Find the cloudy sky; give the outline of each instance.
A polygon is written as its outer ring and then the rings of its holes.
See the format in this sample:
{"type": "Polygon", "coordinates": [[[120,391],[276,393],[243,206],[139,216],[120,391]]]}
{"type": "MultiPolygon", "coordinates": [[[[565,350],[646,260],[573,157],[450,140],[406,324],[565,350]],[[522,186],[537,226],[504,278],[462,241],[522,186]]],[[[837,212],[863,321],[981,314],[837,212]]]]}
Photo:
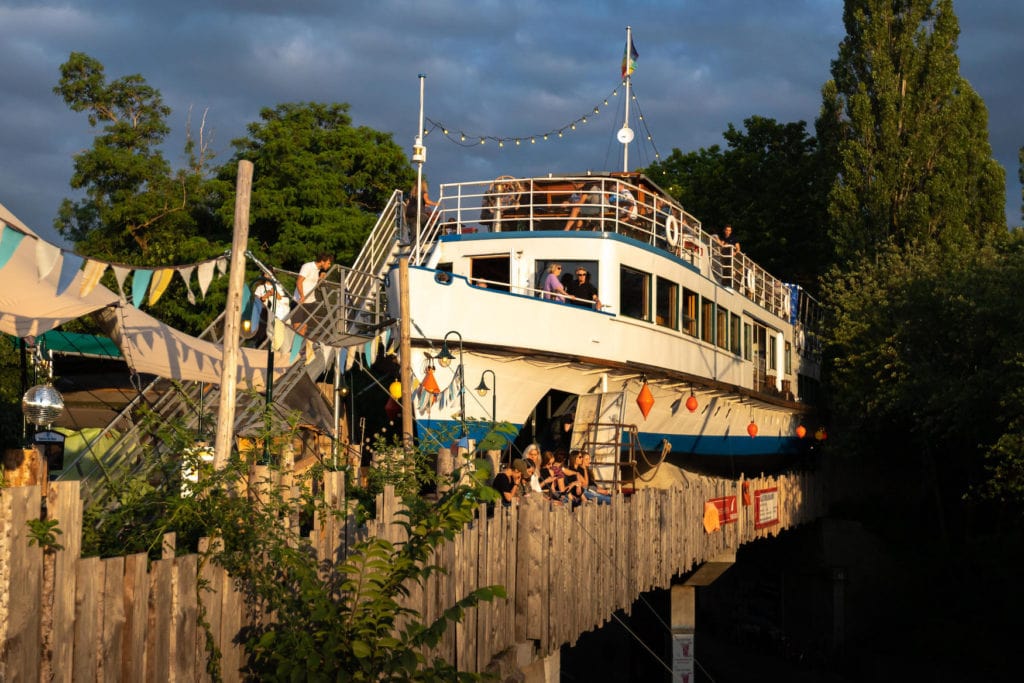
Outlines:
{"type": "MultiPolygon", "coordinates": [[[[173,112],[169,122],[175,131],[164,150],[168,160],[178,165],[189,108],[196,120],[204,110],[220,160],[230,157],[230,140],[242,135],[263,107],[298,101],[348,102],[354,123],[389,132],[409,151],[417,128],[420,72],[426,74],[425,116],[447,127],[453,136],[508,138],[508,143],[462,146],[444,139],[439,130],[428,136],[426,173],[435,197],[439,182],[488,179],[504,173],[523,175],[621,169],[621,149],[612,140],[622,116],[619,70],[627,25],[631,25],[640,59],[633,80],[638,107],[653,143],[631,146],[630,167],[645,165],[677,148],[688,151],[720,143],[724,128],[755,114],[786,121],[806,120],[811,129],[820,104],[819,92],[842,36],[842,0],[564,0],[557,2],[534,0],[183,0],[170,2],[0,0],[0,201],[34,229],[53,238],[52,221],[62,198],[71,195],[72,154],[89,146],[94,135],[84,115],[71,112],[52,90],[59,79],[59,67],[72,51],[83,51],[104,63],[108,80],[138,73],[160,91],[173,112]],[[564,129],[564,135],[543,140],[542,133],[564,129]]],[[[1007,171],[1007,221],[1020,224],[1021,187],[1017,179],[1017,149],[1024,144],[1024,81],[1018,73],[1024,58],[1024,2],[1017,0],[958,0],[961,71],[988,104],[993,153],[1007,171]]]]}

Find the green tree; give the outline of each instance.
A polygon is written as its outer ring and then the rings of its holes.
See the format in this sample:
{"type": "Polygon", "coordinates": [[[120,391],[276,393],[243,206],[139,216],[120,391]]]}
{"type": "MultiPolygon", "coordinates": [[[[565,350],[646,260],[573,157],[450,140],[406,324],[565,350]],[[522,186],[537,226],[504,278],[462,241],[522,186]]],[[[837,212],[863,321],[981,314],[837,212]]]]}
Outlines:
{"type": "MultiPolygon", "coordinates": [[[[400,147],[393,142],[391,135],[365,127],[352,127],[348,104],[309,103],[285,103],[260,111],[260,121],[248,125],[248,137],[234,140],[235,158],[219,170],[218,178],[233,185],[239,158],[254,162],[250,236],[264,246],[273,262],[296,269],[320,250],[332,253],[340,263],[351,263],[394,189],[408,189],[415,176],[400,147]]],[[[220,210],[226,221],[231,219],[234,202],[225,202],[220,210]]]]}
{"type": "Polygon", "coordinates": [[[959,28],[950,0],[846,0],[843,16],[847,34],[832,65],[832,80],[825,85],[819,133],[836,143],[837,175],[828,201],[837,257],[844,260],[871,253],[890,240],[899,245],[936,240],[949,249],[962,249],[1006,230],[1002,206],[1005,187],[1004,172],[992,156],[988,138],[987,109],[960,72],[956,53],[959,28]]]}
{"type": "Polygon", "coordinates": [[[731,123],[723,134],[728,146],[724,151],[718,145],[685,154],[676,149],[665,161],[653,164],[646,172],[702,221],[707,230],[715,232],[730,223],[738,233],[744,250],[774,275],[813,288],[828,261],[825,229],[825,200],[828,191],[826,175],[822,173],[817,141],[807,133],[805,122],[779,124],[773,119],[754,116],[744,120],[744,130],[738,130],[731,123]]]}
{"type": "Polygon", "coordinates": [[[188,167],[174,172],[159,149],[169,132],[166,120],[170,113],[159,91],[148,85],[141,75],[130,75],[108,82],[102,63],[84,53],[74,52],[60,68],[62,78],[54,90],[74,112],[86,112],[91,127],[102,127],[91,148],[75,155],[71,187],[85,192],[83,200],[64,199],[54,226],[84,254],[148,265],[176,263],[181,256],[209,255],[208,238],[225,236],[212,219],[210,204],[215,201],[204,186],[205,150],[201,139],[198,148],[191,136],[187,145],[188,167]]]}

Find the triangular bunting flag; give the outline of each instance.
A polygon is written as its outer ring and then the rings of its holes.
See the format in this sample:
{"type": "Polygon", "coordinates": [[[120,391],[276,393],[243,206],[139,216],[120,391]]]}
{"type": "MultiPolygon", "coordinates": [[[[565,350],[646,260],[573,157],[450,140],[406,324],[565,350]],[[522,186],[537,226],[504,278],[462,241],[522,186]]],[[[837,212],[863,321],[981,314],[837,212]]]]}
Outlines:
{"type": "Polygon", "coordinates": [[[36,260],[38,279],[40,282],[51,273],[56,265],[61,253],[61,249],[55,245],[50,244],[44,240],[38,239],[36,242],[36,260]]]}
{"type": "Polygon", "coordinates": [[[315,359],[315,348],[313,342],[307,339],[305,345],[305,358],[304,365],[308,365],[312,363],[315,359]]]}
{"type": "Polygon", "coordinates": [[[65,252],[61,268],[56,294],[58,296],[64,293],[71,284],[81,268],[83,262],[83,258],[71,252],[65,252]]]}
{"type": "Polygon", "coordinates": [[[191,289],[190,282],[192,274],[195,269],[194,265],[179,269],[178,271],[185,283],[188,301],[191,305],[195,305],[196,303],[195,295],[191,289]]]}
{"type": "Polygon", "coordinates": [[[115,277],[121,296],[124,297],[124,283],[127,275],[132,269],[128,266],[113,265],[112,263],[111,267],[114,271],[115,277]]]}
{"type": "Polygon", "coordinates": [[[107,268],[107,263],[99,261],[87,260],[85,266],[79,293],[80,297],[85,297],[97,286],[107,268]]]}
{"type": "Polygon", "coordinates": [[[209,261],[198,264],[197,268],[198,280],[201,296],[205,298],[206,293],[213,278],[214,270],[217,264],[213,261],[209,261]]]}
{"type": "Polygon", "coordinates": [[[356,358],[357,353],[356,352],[357,350],[355,346],[347,348],[348,354],[345,363],[344,368],[346,372],[350,371],[354,365],[356,358]]]}
{"type": "Polygon", "coordinates": [[[287,334],[290,330],[294,335],[294,331],[282,321],[275,318],[273,324],[273,336],[271,342],[272,351],[279,352],[284,345],[287,334]]]}
{"type": "Polygon", "coordinates": [[[385,354],[387,355],[390,339],[391,341],[392,332],[390,328],[383,330],[381,335],[382,343],[385,350],[385,354]]]}
{"type": "Polygon", "coordinates": [[[290,350],[289,364],[294,363],[298,356],[299,352],[302,347],[302,343],[304,339],[301,334],[295,333],[292,339],[290,350]]]}
{"type": "Polygon", "coordinates": [[[349,352],[348,348],[341,348],[337,350],[337,368],[344,370],[345,369],[349,352]]]}
{"type": "Polygon", "coordinates": [[[219,271],[220,275],[226,274],[228,269],[228,259],[224,257],[221,257],[215,260],[217,270],[219,271]]]}
{"type": "Polygon", "coordinates": [[[4,224],[0,233],[0,268],[3,268],[9,260],[25,236],[25,233],[17,231],[4,224]]]}
{"type": "Polygon", "coordinates": [[[141,307],[153,275],[154,271],[147,269],[139,269],[134,272],[132,286],[132,303],[137,308],[141,307]]]}
{"type": "Polygon", "coordinates": [[[159,300],[173,279],[174,269],[166,268],[156,272],[156,276],[153,280],[149,289],[149,305],[152,306],[159,300]]]}

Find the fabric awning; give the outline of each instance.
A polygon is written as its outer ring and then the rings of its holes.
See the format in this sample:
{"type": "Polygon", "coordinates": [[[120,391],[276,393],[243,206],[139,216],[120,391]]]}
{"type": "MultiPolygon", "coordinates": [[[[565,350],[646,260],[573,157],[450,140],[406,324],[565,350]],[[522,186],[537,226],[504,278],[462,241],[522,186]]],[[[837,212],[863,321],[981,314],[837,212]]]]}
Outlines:
{"type": "Polygon", "coordinates": [[[100,284],[84,296],[80,295],[82,281],[81,260],[69,252],[65,252],[41,239],[0,203],[0,221],[7,225],[0,227],[0,251],[4,251],[4,242],[9,245],[17,243],[6,262],[0,269],[0,331],[18,337],[38,335],[63,323],[116,303],[118,296],[100,284]],[[56,259],[46,277],[39,278],[39,262],[48,258],[56,259]]]}

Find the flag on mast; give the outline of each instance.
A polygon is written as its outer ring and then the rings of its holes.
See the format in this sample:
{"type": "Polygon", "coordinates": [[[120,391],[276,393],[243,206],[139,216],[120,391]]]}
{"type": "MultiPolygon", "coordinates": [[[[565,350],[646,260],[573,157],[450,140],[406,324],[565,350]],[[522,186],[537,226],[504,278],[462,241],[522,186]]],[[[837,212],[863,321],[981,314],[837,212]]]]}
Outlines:
{"type": "Polygon", "coordinates": [[[639,55],[633,43],[631,32],[628,36],[621,67],[621,77],[624,79],[633,73],[636,68],[636,61],[639,55]]]}

